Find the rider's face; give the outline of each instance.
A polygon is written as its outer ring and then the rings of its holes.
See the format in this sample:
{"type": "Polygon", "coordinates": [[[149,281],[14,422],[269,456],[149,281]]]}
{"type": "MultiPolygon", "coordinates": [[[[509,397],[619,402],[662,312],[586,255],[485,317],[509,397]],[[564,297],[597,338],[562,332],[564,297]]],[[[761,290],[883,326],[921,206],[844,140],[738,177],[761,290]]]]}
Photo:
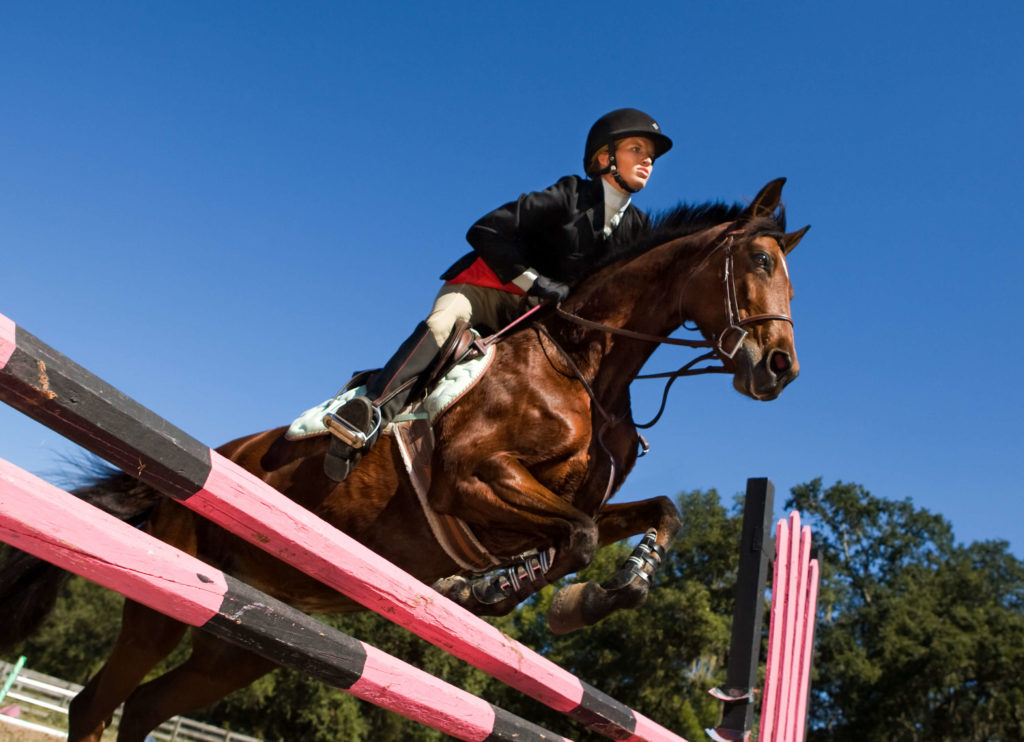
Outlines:
{"type": "MultiPolygon", "coordinates": [[[[623,180],[635,191],[641,190],[647,183],[652,172],[653,167],[655,147],[652,141],[645,137],[631,137],[617,142],[616,149],[616,162],[619,173],[623,180]]],[[[608,182],[619,190],[623,190],[610,173],[603,176],[608,182]]],[[[606,167],[608,163],[608,155],[604,153],[598,156],[602,167],[606,167]]]]}

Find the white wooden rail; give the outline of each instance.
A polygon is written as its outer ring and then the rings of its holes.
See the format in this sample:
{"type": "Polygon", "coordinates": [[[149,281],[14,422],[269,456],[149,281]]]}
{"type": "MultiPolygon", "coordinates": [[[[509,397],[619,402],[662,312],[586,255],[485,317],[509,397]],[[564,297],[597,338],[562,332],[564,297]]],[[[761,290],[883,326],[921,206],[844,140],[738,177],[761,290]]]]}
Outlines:
{"type": "MultiPolygon", "coordinates": [[[[81,690],[83,686],[27,669],[21,668],[5,698],[0,703],[0,708],[15,705],[19,706],[26,714],[26,719],[0,714],[0,724],[35,731],[59,739],[67,736],[66,724],[62,723],[59,729],[52,727],[54,714],[66,719],[68,705],[73,697],[81,690]]],[[[151,736],[160,742],[260,742],[257,738],[221,729],[215,726],[182,717],[174,717],[152,732],[151,736]]],[[[0,660],[0,683],[14,670],[14,665],[0,660]]],[[[114,728],[120,713],[120,708],[115,715],[114,728]]]]}

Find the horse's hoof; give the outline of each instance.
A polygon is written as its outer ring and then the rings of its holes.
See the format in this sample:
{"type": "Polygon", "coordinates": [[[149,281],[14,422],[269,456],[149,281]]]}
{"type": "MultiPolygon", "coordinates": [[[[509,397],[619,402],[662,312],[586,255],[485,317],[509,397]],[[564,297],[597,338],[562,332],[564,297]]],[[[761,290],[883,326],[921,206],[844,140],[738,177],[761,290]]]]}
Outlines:
{"type": "Polygon", "coordinates": [[[550,631],[557,635],[563,635],[577,630],[587,625],[583,615],[584,596],[590,583],[574,583],[559,590],[554,597],[546,616],[547,621],[550,631]]]}
{"type": "Polygon", "coordinates": [[[439,593],[462,607],[466,607],[472,596],[472,589],[470,581],[464,577],[457,575],[442,578],[434,582],[431,587],[439,593]]]}

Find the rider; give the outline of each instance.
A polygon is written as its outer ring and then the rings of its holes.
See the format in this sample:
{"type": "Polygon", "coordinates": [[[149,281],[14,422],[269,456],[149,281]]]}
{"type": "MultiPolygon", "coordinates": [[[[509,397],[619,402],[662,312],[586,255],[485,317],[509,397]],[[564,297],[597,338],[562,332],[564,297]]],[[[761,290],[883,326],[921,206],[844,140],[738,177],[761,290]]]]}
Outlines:
{"type": "Polygon", "coordinates": [[[496,330],[507,324],[521,307],[524,293],[530,303],[563,301],[570,293],[570,285],[623,245],[627,245],[648,227],[648,218],[631,203],[631,195],[645,188],[655,160],[671,148],[672,143],[649,114],[623,107],[604,115],[593,124],[586,139],[583,164],[589,179],[567,175],[546,190],[525,194],[479,219],[468,231],[467,239],[473,249],[440,276],[446,282],[437,295],[432,311],[378,373],[369,378],[365,396],[356,396],[339,409],[334,419],[351,433],[334,439],[324,467],[329,476],[342,482],[356,460],[372,446],[380,432],[405,405],[414,379],[429,367],[459,319],[496,330]]]}

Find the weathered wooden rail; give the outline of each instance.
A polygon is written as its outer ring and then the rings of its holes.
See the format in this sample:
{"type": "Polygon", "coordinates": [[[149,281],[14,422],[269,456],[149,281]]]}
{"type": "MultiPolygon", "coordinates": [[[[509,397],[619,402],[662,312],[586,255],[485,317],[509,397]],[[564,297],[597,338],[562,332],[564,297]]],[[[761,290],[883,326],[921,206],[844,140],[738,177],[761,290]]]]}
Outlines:
{"type": "MultiPolygon", "coordinates": [[[[686,742],[682,738],[584,682],[443,597],[142,406],[0,315],[0,399],[204,516],[470,664],[607,737],[635,742],[686,742]]],[[[84,575],[192,625],[198,626],[338,687],[352,686],[377,703],[462,739],[556,739],[553,734],[429,677],[199,562],[186,565],[170,612],[168,585],[136,578],[148,571],[143,563],[129,570],[115,551],[98,560],[120,566],[114,574],[84,575]],[[396,676],[408,676],[421,696],[389,696],[396,676]],[[264,606],[248,616],[244,628],[233,618],[241,605],[264,606]],[[389,676],[388,693],[362,676],[367,667],[370,677],[389,676]],[[454,692],[460,704],[437,700],[454,692]],[[446,705],[455,716],[430,709],[446,705]],[[477,737],[489,723],[495,725],[484,737],[477,737]],[[340,655],[341,667],[331,664],[340,655]]],[[[748,481],[748,502],[762,503],[746,514],[728,684],[712,692],[723,701],[723,721],[709,735],[722,740],[749,739],[760,641],[766,566],[771,555],[763,523],[772,516],[768,480],[748,481]],[[763,492],[752,498],[752,488],[763,492]]],[[[817,568],[779,572],[777,561],[773,595],[772,640],[761,720],[763,739],[788,740],[805,717],[812,636],[817,568]],[[783,598],[778,585],[791,582],[804,598],[783,598]],[[763,736],[781,722],[782,736],[763,736]]],[[[15,525],[4,506],[7,540],[70,570],[92,572],[97,561],[84,559],[89,542],[67,553],[51,538],[81,505],[83,524],[103,513],[0,460],[0,473],[10,496],[29,501],[41,495],[57,503],[50,523],[34,527],[39,518],[27,512],[15,525]]],[[[147,553],[171,548],[151,539],[134,547],[147,553]]],[[[193,558],[180,554],[164,558],[181,565],[193,558]]],[[[120,522],[104,514],[104,529],[120,522]]],[[[789,564],[807,563],[800,553],[789,564]]]]}
{"type": "Polygon", "coordinates": [[[289,499],[31,335],[0,314],[0,399],[200,514],[514,688],[610,738],[655,742],[684,742],[682,738],[588,684],[443,597],[289,499]]]}
{"type": "Polygon", "coordinates": [[[109,515],[0,458],[0,539],[148,606],[349,693],[464,740],[521,740],[535,742],[564,739],[513,715],[324,624],[109,515]]]}

